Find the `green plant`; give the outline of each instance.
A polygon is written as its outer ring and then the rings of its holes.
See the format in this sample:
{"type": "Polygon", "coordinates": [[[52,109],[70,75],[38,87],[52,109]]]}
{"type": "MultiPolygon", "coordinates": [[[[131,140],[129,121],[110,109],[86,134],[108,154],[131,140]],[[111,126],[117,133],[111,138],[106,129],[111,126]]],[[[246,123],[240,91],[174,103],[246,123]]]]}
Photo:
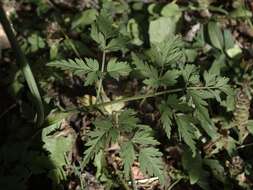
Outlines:
{"type": "MultiPolygon", "coordinates": [[[[14,89],[16,102],[0,114],[0,120],[11,129],[0,128],[3,145],[0,149],[0,163],[4,163],[0,174],[5,175],[0,182],[5,185],[11,181],[9,177],[13,176],[23,183],[17,184],[18,188],[34,181],[39,176],[51,181],[52,189],[133,189],[178,189],[182,188],[203,189],[252,189],[252,142],[253,126],[251,109],[252,75],[251,51],[249,42],[252,31],[241,26],[251,25],[250,3],[241,1],[227,2],[213,0],[183,1],[119,1],[115,0],[81,1],[76,4],[65,1],[22,0],[18,2],[20,7],[12,18],[18,37],[43,95],[41,99],[30,72],[23,79],[17,68],[10,86],[14,89]],[[32,126],[36,111],[27,101],[31,93],[26,91],[25,79],[38,101],[37,118],[42,127],[30,130],[19,126],[32,126]],[[16,150],[23,146],[23,156],[14,159],[11,151],[6,151],[12,139],[16,142],[12,147],[16,150]],[[42,100],[45,107],[46,118],[42,126],[42,100]],[[12,159],[25,167],[15,167],[8,173],[13,164],[12,159]],[[11,158],[7,163],[4,158],[11,158]],[[42,23],[35,26],[35,22],[42,23]],[[244,23],[243,18],[248,18],[244,23]]],[[[8,50],[3,53],[8,63],[13,60],[8,50]]],[[[23,57],[21,57],[22,64],[30,70],[23,57]]]]}
{"type": "MultiPolygon", "coordinates": [[[[125,109],[114,110],[108,115],[105,110],[105,106],[117,104],[129,101],[151,98],[158,107],[161,115],[161,122],[168,139],[171,138],[172,128],[176,128],[178,132],[178,140],[182,139],[185,144],[190,148],[192,160],[198,155],[198,149],[196,144],[200,141],[201,136],[206,134],[214,141],[220,137],[214,124],[209,115],[208,101],[215,101],[221,104],[225,101],[227,96],[233,96],[233,89],[228,85],[229,79],[221,76],[216,72],[212,72],[212,69],[200,73],[199,67],[185,62],[185,56],[184,52],[185,44],[179,36],[171,36],[163,41],[152,44],[150,49],[141,53],[136,53],[132,50],[127,48],[127,39],[124,35],[120,33],[119,28],[114,27],[112,19],[109,15],[105,14],[102,9],[101,13],[96,19],[95,23],[91,27],[91,38],[98,44],[102,54],[101,63],[97,60],[92,58],[78,59],[59,60],[48,63],[48,65],[72,72],[77,75],[81,76],[85,75],[85,85],[95,85],[97,94],[96,103],[89,107],[100,109],[105,115],[101,115],[93,123],[95,129],[88,133],[88,137],[82,165],[84,167],[98,155],[102,149],[103,154],[108,154],[106,150],[113,144],[119,144],[120,150],[119,154],[123,163],[124,175],[127,179],[130,175],[131,168],[135,160],[139,162],[141,171],[152,176],[157,176],[161,183],[165,185],[164,175],[166,175],[161,157],[163,155],[156,146],[160,144],[152,134],[152,129],[148,126],[139,124],[140,122],[133,110],[125,109]],[[132,77],[139,75],[139,77],[148,90],[147,94],[133,96],[115,100],[109,101],[105,99],[106,95],[103,89],[103,81],[112,78],[119,81],[122,77],[129,76],[130,72],[132,77]],[[131,52],[132,64],[127,61],[119,61],[111,56],[114,51],[131,52]],[[162,98],[156,99],[157,96],[162,98]]],[[[190,182],[193,184],[199,181],[198,177],[190,182]]],[[[185,166],[186,170],[191,170],[191,169],[185,166]]],[[[190,179],[192,175],[190,171],[190,179]]]]}

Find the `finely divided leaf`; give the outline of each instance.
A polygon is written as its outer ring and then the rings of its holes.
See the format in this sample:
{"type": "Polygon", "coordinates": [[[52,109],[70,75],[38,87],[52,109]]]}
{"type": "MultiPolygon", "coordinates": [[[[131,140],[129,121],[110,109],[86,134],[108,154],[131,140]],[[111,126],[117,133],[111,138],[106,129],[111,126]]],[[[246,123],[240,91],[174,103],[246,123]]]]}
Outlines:
{"type": "Polygon", "coordinates": [[[144,148],[140,150],[139,157],[138,159],[140,164],[140,168],[142,172],[147,174],[151,176],[157,176],[162,184],[166,183],[165,182],[163,170],[164,170],[164,165],[161,158],[163,154],[156,149],[152,147],[147,147],[149,148],[144,148]]]}
{"type": "Polygon", "coordinates": [[[122,159],[124,167],[124,172],[125,176],[129,177],[129,176],[131,169],[133,163],[136,158],[136,157],[133,144],[131,143],[133,142],[127,142],[125,143],[121,146],[120,155],[122,159]]]}
{"type": "Polygon", "coordinates": [[[164,102],[162,102],[159,108],[161,114],[161,118],[160,118],[163,125],[163,129],[164,129],[168,138],[170,139],[171,134],[171,130],[173,115],[173,113],[170,107],[164,102]]]}
{"type": "Polygon", "coordinates": [[[159,82],[159,77],[158,70],[154,67],[151,65],[146,64],[140,59],[135,55],[133,53],[133,64],[135,64],[136,68],[146,79],[143,81],[144,83],[145,84],[155,88],[159,86],[160,80],[159,82]]]}
{"type": "MultiPolygon", "coordinates": [[[[218,135],[215,127],[209,115],[208,110],[205,106],[207,106],[208,105],[204,98],[211,98],[206,95],[210,95],[208,92],[208,94],[201,91],[189,90],[188,93],[192,98],[193,103],[195,107],[195,112],[194,112],[196,117],[199,121],[202,127],[206,132],[212,139],[215,139],[217,136],[218,135]]],[[[213,96],[212,93],[211,96],[213,96]]]]}
{"type": "Polygon", "coordinates": [[[131,132],[135,129],[139,127],[139,125],[137,124],[139,121],[139,120],[136,116],[136,112],[132,111],[134,110],[128,109],[126,110],[119,115],[118,120],[120,121],[118,121],[120,129],[121,130],[125,132],[131,132]]]}
{"type": "Polygon", "coordinates": [[[93,24],[91,27],[91,31],[90,35],[93,40],[99,44],[101,49],[103,50],[105,48],[106,44],[106,40],[104,36],[100,31],[99,33],[98,26],[97,28],[96,24],[93,24]]]}
{"type": "Polygon", "coordinates": [[[178,128],[178,131],[180,135],[188,146],[190,147],[193,155],[193,158],[196,154],[196,148],[195,144],[196,144],[194,140],[195,139],[195,135],[194,134],[195,130],[193,125],[188,117],[184,115],[179,115],[175,117],[178,128]]]}
{"type": "Polygon", "coordinates": [[[80,75],[81,74],[88,74],[87,77],[85,85],[89,85],[94,83],[93,82],[97,80],[99,76],[99,63],[94,59],[86,58],[85,61],[81,59],[77,59],[77,58],[73,60],[73,59],[64,60],[54,61],[47,64],[49,66],[51,66],[59,68],[63,70],[68,70],[72,71],[76,74],[80,75]]]}
{"type": "Polygon", "coordinates": [[[132,139],[132,142],[136,144],[143,145],[158,145],[159,143],[158,141],[153,138],[155,137],[152,137],[151,132],[153,131],[149,130],[146,130],[145,129],[137,131],[132,139]]]}
{"type": "Polygon", "coordinates": [[[120,35],[119,37],[115,38],[114,38],[111,40],[110,41],[106,47],[105,50],[111,52],[125,49],[127,44],[129,40],[129,38],[125,36],[120,35]]]}
{"type": "Polygon", "coordinates": [[[181,72],[183,77],[185,81],[186,82],[190,84],[198,84],[200,82],[199,78],[200,76],[198,70],[198,69],[195,65],[191,64],[186,64],[185,67],[181,68],[181,72]]]}
{"type": "Polygon", "coordinates": [[[59,68],[63,70],[70,70],[75,72],[76,73],[88,73],[94,71],[98,71],[99,69],[99,65],[97,61],[98,60],[89,59],[85,59],[85,63],[83,60],[79,59],[76,58],[76,59],[73,60],[73,59],[64,60],[54,61],[47,64],[49,66],[51,66],[59,68]]]}
{"type": "Polygon", "coordinates": [[[148,55],[152,61],[153,62],[157,64],[157,65],[161,67],[164,66],[174,63],[180,62],[184,62],[185,58],[184,53],[182,50],[183,44],[183,42],[179,36],[174,36],[170,38],[159,43],[157,43],[153,44],[149,52],[148,51],[148,55]]]}

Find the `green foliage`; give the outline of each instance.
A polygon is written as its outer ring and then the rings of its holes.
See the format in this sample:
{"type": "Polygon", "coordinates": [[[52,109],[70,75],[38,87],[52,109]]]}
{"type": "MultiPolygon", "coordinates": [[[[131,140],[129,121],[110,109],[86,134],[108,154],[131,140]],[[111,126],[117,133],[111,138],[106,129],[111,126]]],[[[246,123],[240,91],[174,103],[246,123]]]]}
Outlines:
{"type": "Polygon", "coordinates": [[[131,70],[130,66],[125,62],[116,61],[118,60],[116,59],[110,59],[107,66],[107,71],[110,76],[118,80],[119,80],[120,75],[121,76],[127,76],[131,70]]]}
{"type": "Polygon", "coordinates": [[[100,74],[99,67],[99,63],[95,60],[88,58],[85,59],[85,61],[75,58],[77,59],[72,60],[72,59],[67,60],[55,61],[48,63],[48,66],[51,66],[59,68],[63,70],[67,70],[72,71],[76,74],[80,75],[81,74],[87,74],[85,85],[90,85],[94,83],[94,82],[98,80],[100,74]]]}
{"type": "Polygon", "coordinates": [[[162,153],[157,150],[157,149],[150,147],[146,148],[144,148],[140,150],[139,156],[140,168],[143,172],[148,174],[152,176],[152,175],[156,175],[159,179],[162,184],[166,183],[165,182],[163,171],[164,166],[161,160],[162,153]]]}
{"type": "MultiPolygon", "coordinates": [[[[168,189],[180,188],[195,189],[252,189],[251,177],[252,173],[251,159],[253,126],[251,110],[252,64],[248,59],[252,53],[249,48],[252,22],[250,8],[240,0],[224,2],[220,1],[198,0],[185,3],[181,1],[164,2],[156,1],[118,1],[114,0],[90,1],[65,1],[21,0],[18,5],[19,9],[9,18],[14,20],[14,26],[37,79],[39,83],[47,113],[56,108],[58,111],[48,117],[43,125],[41,138],[43,150],[36,150],[39,145],[32,141],[39,136],[39,131],[31,135],[20,126],[32,125],[34,120],[41,117],[35,115],[33,106],[27,104],[27,99],[33,99],[34,93],[40,99],[35,86],[30,84],[31,71],[25,73],[28,84],[36,93],[27,92],[22,76],[13,72],[7,82],[3,80],[3,88],[10,80],[12,87],[16,87],[15,102],[9,108],[5,106],[0,116],[1,126],[5,115],[9,116],[1,129],[0,163],[4,164],[0,171],[0,175],[7,174],[0,181],[0,185],[5,187],[12,183],[17,183],[17,187],[11,189],[22,189],[30,177],[36,175],[51,178],[54,190],[63,189],[64,185],[70,185],[75,182],[76,188],[85,189],[86,183],[88,188],[99,189],[128,189],[131,184],[133,189],[142,189],[143,182],[159,179],[158,188],[168,187],[168,189]],[[70,133],[64,133],[60,127],[60,122],[72,113],[74,117],[68,120],[70,133]],[[247,100],[242,96],[235,91],[247,93],[247,100]],[[8,126],[9,122],[13,122],[18,127],[8,126]],[[235,158],[242,158],[243,162],[239,164],[235,158]],[[5,133],[14,133],[9,138],[5,133]],[[16,167],[17,163],[21,163],[22,167],[16,167]],[[240,165],[239,170],[233,167],[240,165]],[[169,185],[166,179],[169,175],[169,185]],[[68,157],[74,150],[73,155],[68,157]]],[[[3,50],[3,64],[14,62],[9,50],[3,50]]],[[[6,75],[5,65],[0,72],[1,77],[6,75]]],[[[39,109],[42,113],[42,101],[40,101],[39,109]]],[[[21,68],[26,71],[26,67],[21,68]]]]}
{"type": "Polygon", "coordinates": [[[44,143],[43,148],[50,153],[48,157],[53,165],[53,169],[51,169],[48,175],[53,181],[54,183],[58,184],[62,181],[66,180],[67,177],[63,167],[67,165],[66,159],[67,153],[70,153],[72,149],[76,139],[75,135],[72,133],[68,134],[66,137],[62,136],[50,135],[51,132],[51,134],[55,131],[59,130],[59,128],[61,124],[61,122],[56,122],[56,123],[47,127],[43,129],[42,134],[42,140],[44,143]]]}
{"type": "Polygon", "coordinates": [[[95,121],[94,124],[96,128],[88,134],[90,136],[90,140],[84,145],[88,147],[84,153],[85,154],[84,158],[83,165],[87,165],[88,161],[93,159],[96,154],[101,150],[104,150],[109,147],[110,143],[120,142],[120,155],[123,160],[124,174],[127,179],[130,173],[133,162],[138,158],[142,172],[152,176],[154,175],[158,177],[161,183],[164,184],[164,175],[162,169],[164,167],[161,158],[162,154],[155,146],[159,144],[152,135],[152,130],[147,126],[138,124],[139,120],[135,117],[135,113],[131,110],[126,110],[121,113],[116,113],[117,120],[115,120],[115,116],[112,116],[106,120],[95,121]],[[135,132],[133,137],[127,135],[133,133],[134,130],[135,132]],[[123,138],[123,141],[119,140],[123,138]]]}

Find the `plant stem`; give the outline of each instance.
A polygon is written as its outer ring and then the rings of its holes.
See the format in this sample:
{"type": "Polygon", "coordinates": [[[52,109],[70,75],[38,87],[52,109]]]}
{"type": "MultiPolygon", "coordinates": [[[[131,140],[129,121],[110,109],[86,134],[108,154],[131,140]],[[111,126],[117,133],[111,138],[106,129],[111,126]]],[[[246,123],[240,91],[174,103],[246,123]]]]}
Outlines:
{"type": "Polygon", "coordinates": [[[99,82],[97,94],[96,98],[96,102],[97,102],[100,96],[102,85],[104,71],[105,67],[105,63],[106,53],[107,52],[103,51],[102,60],[101,74],[102,74],[100,79],[99,82]]]}
{"type": "Polygon", "coordinates": [[[134,178],[132,171],[130,171],[131,182],[132,188],[134,190],[138,190],[135,179],[134,178]]]}
{"type": "Polygon", "coordinates": [[[168,90],[163,91],[149,94],[144,95],[140,95],[128,97],[123,98],[111,101],[109,101],[101,103],[91,105],[84,108],[80,108],[76,109],[66,110],[66,112],[73,113],[77,111],[87,111],[97,109],[100,107],[108,106],[114,104],[131,101],[141,100],[142,99],[154,97],[166,94],[170,94],[180,92],[187,90],[198,90],[213,89],[217,89],[217,87],[187,87],[185,88],[180,88],[168,90]]]}
{"type": "Polygon", "coordinates": [[[127,97],[115,100],[102,103],[98,104],[91,105],[90,107],[95,107],[106,106],[118,103],[132,101],[148,98],[162,95],[167,94],[175,93],[180,92],[186,90],[199,90],[210,89],[214,89],[217,87],[189,87],[185,88],[182,88],[167,90],[150,94],[140,95],[129,97],[127,97]]]}
{"type": "Polygon", "coordinates": [[[174,183],[173,182],[167,190],[172,190],[172,188],[173,188],[180,182],[182,178],[178,178],[180,179],[177,179],[174,183]]]}
{"type": "Polygon", "coordinates": [[[13,50],[16,57],[17,62],[19,65],[20,69],[21,69],[29,88],[32,95],[34,99],[36,110],[37,108],[37,125],[40,126],[43,124],[44,120],[44,109],[41,97],[35,80],[29,64],[17,41],[13,31],[10,23],[3,8],[1,1],[0,4],[0,21],[12,47],[13,50]]]}

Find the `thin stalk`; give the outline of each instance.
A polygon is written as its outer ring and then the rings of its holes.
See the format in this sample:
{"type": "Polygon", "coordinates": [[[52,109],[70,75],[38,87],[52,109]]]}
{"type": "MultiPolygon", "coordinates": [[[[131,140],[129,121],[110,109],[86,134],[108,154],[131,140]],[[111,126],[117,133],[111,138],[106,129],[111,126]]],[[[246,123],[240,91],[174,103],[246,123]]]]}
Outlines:
{"type": "Polygon", "coordinates": [[[237,147],[237,151],[239,149],[242,149],[248,147],[253,146],[253,143],[249,143],[249,144],[242,145],[237,147]]]}
{"type": "Polygon", "coordinates": [[[171,190],[180,182],[182,178],[177,179],[174,183],[173,182],[167,190],[171,190]]]}
{"type": "Polygon", "coordinates": [[[107,52],[103,51],[102,60],[101,75],[102,73],[100,80],[99,81],[97,94],[96,98],[96,102],[97,102],[100,96],[102,86],[103,78],[104,71],[105,67],[105,63],[106,53],[107,52]]]}
{"type": "Polygon", "coordinates": [[[19,64],[20,69],[21,69],[27,83],[30,91],[34,99],[35,106],[37,111],[37,125],[40,126],[43,124],[44,120],[44,109],[41,97],[35,80],[29,64],[16,39],[15,35],[13,31],[10,23],[3,8],[1,1],[0,4],[0,21],[12,47],[14,53],[18,64],[19,64]]]}
{"type": "Polygon", "coordinates": [[[130,171],[131,183],[132,189],[134,190],[138,190],[135,179],[134,178],[132,171],[130,171]]]}
{"type": "Polygon", "coordinates": [[[97,109],[100,107],[108,106],[114,104],[126,102],[139,100],[143,99],[148,98],[159,96],[166,94],[168,94],[180,92],[187,90],[199,90],[212,89],[216,89],[216,87],[187,87],[185,88],[180,88],[168,90],[163,91],[150,94],[140,95],[128,97],[123,98],[111,101],[109,101],[101,103],[91,105],[84,108],[80,108],[76,109],[77,108],[70,110],[66,110],[66,112],[70,112],[70,113],[78,111],[86,111],[90,110],[97,109]]]}
{"type": "Polygon", "coordinates": [[[91,105],[90,107],[96,107],[112,105],[113,104],[125,102],[139,100],[152,97],[158,96],[166,94],[175,93],[180,92],[186,90],[199,90],[210,89],[214,89],[217,87],[188,87],[186,88],[182,88],[167,90],[150,94],[139,95],[130,97],[127,97],[111,101],[108,101],[103,103],[91,105]]]}

